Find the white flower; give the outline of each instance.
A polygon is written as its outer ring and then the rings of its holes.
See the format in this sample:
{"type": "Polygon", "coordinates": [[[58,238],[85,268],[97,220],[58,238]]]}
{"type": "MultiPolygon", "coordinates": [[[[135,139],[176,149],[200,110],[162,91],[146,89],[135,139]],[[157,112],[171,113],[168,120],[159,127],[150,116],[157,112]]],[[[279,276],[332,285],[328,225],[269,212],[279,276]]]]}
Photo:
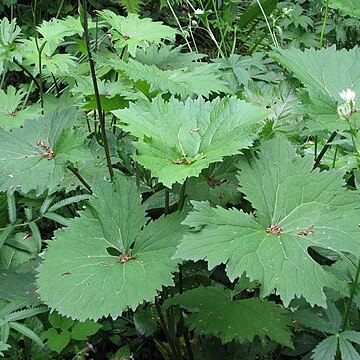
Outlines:
{"type": "Polygon", "coordinates": [[[339,94],[342,100],[349,104],[351,103],[354,104],[355,102],[356,94],[352,89],[348,88],[349,89],[344,90],[341,92],[339,94]]]}
{"type": "Polygon", "coordinates": [[[194,13],[196,15],[203,15],[204,14],[204,10],[203,10],[199,8],[195,10],[194,13]]]}
{"type": "Polygon", "coordinates": [[[349,103],[346,103],[339,105],[337,108],[338,115],[342,118],[345,119],[349,118],[352,112],[352,108],[350,104],[349,103]]]}
{"type": "Polygon", "coordinates": [[[196,20],[192,20],[191,23],[192,26],[197,26],[198,24],[196,20]]]}

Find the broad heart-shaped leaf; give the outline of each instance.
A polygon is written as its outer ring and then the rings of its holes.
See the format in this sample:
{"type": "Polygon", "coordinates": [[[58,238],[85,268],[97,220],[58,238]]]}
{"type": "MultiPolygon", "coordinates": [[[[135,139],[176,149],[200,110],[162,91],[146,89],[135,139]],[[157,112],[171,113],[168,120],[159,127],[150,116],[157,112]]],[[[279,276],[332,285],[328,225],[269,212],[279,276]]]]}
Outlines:
{"type": "Polygon", "coordinates": [[[192,313],[187,317],[186,321],[190,328],[201,334],[212,334],[220,337],[224,343],[237,339],[252,341],[255,336],[259,336],[260,340],[264,340],[266,336],[278,343],[292,347],[290,326],[291,322],[284,309],[272,302],[255,298],[245,299],[237,301],[231,301],[230,292],[211,287],[200,287],[188,291],[183,294],[178,295],[164,303],[165,307],[175,304],[179,304],[187,309],[192,313]]]}
{"type": "MultiPolygon", "coordinates": [[[[333,116],[337,116],[337,103],[343,103],[339,93],[349,88],[353,90],[356,94],[360,94],[360,48],[354,48],[348,51],[344,49],[337,51],[334,45],[330,48],[318,50],[310,49],[303,51],[294,48],[277,50],[274,56],[280,63],[293,72],[296,77],[301,80],[311,93],[311,98],[315,98],[313,106],[314,117],[317,118],[322,114],[327,117],[332,113],[328,111],[333,109],[333,116]]],[[[338,124],[332,119],[332,124],[327,124],[325,120],[320,129],[337,130],[337,125],[341,126],[344,121],[338,117],[338,124]]]]}
{"type": "Polygon", "coordinates": [[[85,136],[72,128],[78,118],[74,108],[63,108],[59,107],[41,119],[28,121],[20,128],[16,128],[10,131],[10,132],[0,128],[0,191],[11,190],[9,191],[21,190],[24,194],[31,190],[35,190],[38,196],[47,190],[51,193],[60,189],[59,185],[65,174],[68,161],[74,162],[89,158],[85,146],[85,136]]]}
{"type": "Polygon", "coordinates": [[[212,208],[205,202],[194,202],[194,210],[183,223],[203,230],[186,234],[178,249],[176,256],[191,260],[207,259],[210,268],[222,263],[226,263],[226,271],[231,281],[240,276],[245,271],[250,280],[258,279],[261,284],[261,295],[265,296],[275,291],[287,306],[293,298],[303,296],[311,305],[317,304],[326,308],[326,299],[322,288],[336,286],[335,278],[309,256],[308,248],[314,246],[332,250],[358,254],[360,246],[358,223],[359,223],[359,194],[343,188],[342,174],[332,171],[312,171],[313,161],[312,157],[301,158],[288,141],[282,138],[276,138],[263,144],[258,158],[243,159],[239,164],[241,171],[239,177],[243,192],[256,210],[256,217],[235,209],[212,208]]]}
{"type": "Polygon", "coordinates": [[[121,49],[127,46],[130,54],[135,57],[137,48],[147,47],[149,43],[159,44],[163,39],[172,40],[179,32],[171,27],[164,25],[160,22],[155,22],[148,18],[144,18],[140,19],[138,15],[134,14],[130,14],[126,17],[120,16],[109,10],[98,11],[101,18],[108,22],[112,28],[112,35],[115,42],[115,47],[121,49]]]}
{"type": "Polygon", "coordinates": [[[38,286],[41,299],[51,308],[56,309],[60,314],[84,321],[88,318],[96,320],[103,316],[118,316],[128,308],[135,309],[142,301],[152,301],[161,287],[173,285],[173,274],[177,269],[177,262],[171,259],[186,227],[181,225],[184,215],[177,214],[156,220],[140,231],[140,218],[144,226],[146,221],[135,184],[131,184],[123,178],[115,179],[113,187],[107,182],[93,186],[97,197],[89,201],[92,206],[81,213],[81,217],[71,220],[68,228],[55,232],[55,241],[50,241],[43,263],[39,266],[38,286]]]}
{"type": "Polygon", "coordinates": [[[184,102],[172,98],[166,103],[160,96],[151,101],[139,101],[126,109],[119,110],[112,112],[117,116],[127,125],[125,129],[140,139],[134,144],[140,153],[136,158],[138,162],[146,168],[152,171],[152,175],[158,177],[161,182],[169,188],[176,182],[183,183],[187,177],[198,176],[200,172],[212,163],[221,161],[224,156],[238,154],[243,149],[250,146],[256,135],[256,125],[266,116],[268,112],[237,99],[231,98],[216,99],[211,102],[207,102],[201,98],[194,100],[189,99],[184,102]]]}

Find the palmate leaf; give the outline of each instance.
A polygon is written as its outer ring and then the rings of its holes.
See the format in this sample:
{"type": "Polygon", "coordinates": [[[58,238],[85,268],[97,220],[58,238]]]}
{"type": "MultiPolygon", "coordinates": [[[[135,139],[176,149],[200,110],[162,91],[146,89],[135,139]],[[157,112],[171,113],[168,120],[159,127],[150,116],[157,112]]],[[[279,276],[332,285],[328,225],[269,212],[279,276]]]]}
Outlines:
{"type": "Polygon", "coordinates": [[[135,60],[131,59],[128,61],[117,61],[115,68],[121,70],[131,79],[135,81],[142,80],[147,82],[150,86],[150,92],[156,91],[169,92],[173,94],[179,95],[184,98],[188,96],[201,95],[208,97],[211,92],[220,92],[229,93],[229,90],[224,80],[220,79],[221,75],[217,70],[218,64],[202,64],[195,67],[188,68],[188,67],[172,70],[161,70],[155,65],[149,65],[143,64],[135,60]]]}
{"type": "MultiPolygon", "coordinates": [[[[203,201],[208,200],[211,204],[225,206],[229,203],[234,204],[240,203],[241,195],[237,189],[238,187],[238,182],[236,177],[237,171],[237,166],[238,156],[233,156],[231,157],[226,157],[222,162],[211,164],[208,168],[203,170],[198,177],[191,177],[188,181],[186,187],[186,196],[188,200],[192,200],[203,201]]],[[[181,191],[181,187],[179,184],[175,184],[172,189],[172,192],[179,194],[181,191]]],[[[162,198],[162,206],[164,203],[164,195],[162,198]]]]}
{"type": "Polygon", "coordinates": [[[129,54],[135,57],[137,48],[147,47],[149,43],[159,44],[164,39],[170,40],[174,38],[178,31],[168,26],[164,25],[160,22],[155,22],[148,18],[144,18],[140,19],[138,15],[134,14],[130,14],[126,17],[120,16],[109,10],[98,11],[99,16],[112,26],[111,32],[116,48],[121,49],[127,46],[129,54]]]}
{"type": "Polygon", "coordinates": [[[229,292],[212,287],[200,287],[188,291],[183,294],[178,295],[164,303],[165,307],[175,304],[179,304],[188,309],[191,313],[186,319],[186,323],[199,334],[212,334],[220,337],[223,342],[229,342],[236,338],[238,339],[252,341],[255,336],[259,336],[262,341],[267,337],[276,342],[288,346],[292,347],[291,336],[291,332],[289,328],[291,324],[290,318],[286,316],[286,312],[273,302],[263,301],[257,298],[253,298],[236,301],[232,301],[229,292]]]}
{"type": "Polygon", "coordinates": [[[20,126],[27,120],[36,119],[40,117],[40,108],[36,106],[29,106],[24,109],[20,110],[18,108],[26,94],[27,93],[22,91],[18,91],[12,86],[8,86],[7,93],[0,89],[0,128],[8,129],[20,126]]]}
{"type": "Polygon", "coordinates": [[[187,177],[198,176],[202,170],[206,168],[212,163],[220,161],[225,156],[239,153],[243,149],[250,146],[256,135],[256,125],[266,116],[268,112],[234,98],[216,99],[209,103],[200,98],[195,100],[188,99],[185,103],[172,98],[166,103],[160,96],[151,101],[139,101],[126,109],[112,111],[117,116],[128,126],[121,126],[140,139],[135,145],[140,154],[134,158],[146,168],[152,170],[152,175],[158,177],[161,182],[169,188],[176,182],[182,184],[187,177]]]}
{"type": "Polygon", "coordinates": [[[82,321],[88,318],[96,320],[103,316],[118,316],[128,308],[134,309],[143,301],[152,301],[163,285],[168,286],[173,284],[172,274],[177,268],[177,262],[171,259],[186,227],[179,224],[185,216],[178,214],[161,218],[141,229],[146,222],[144,205],[140,205],[140,194],[133,183],[123,178],[117,178],[113,184],[105,182],[94,184],[93,188],[96,195],[90,202],[90,208],[81,213],[81,217],[71,220],[69,228],[56,232],[55,240],[49,243],[44,262],[39,266],[38,285],[41,299],[50,307],[56,309],[59,313],[82,321]]]}
{"type": "MultiPolygon", "coordinates": [[[[333,119],[328,124],[325,117],[332,114],[334,118],[337,114],[337,103],[343,103],[339,93],[349,88],[353,90],[355,93],[360,94],[360,50],[355,48],[348,51],[344,49],[337,51],[334,45],[330,48],[318,50],[310,49],[303,51],[294,48],[277,50],[274,56],[280,63],[293,72],[296,77],[303,82],[311,94],[309,100],[311,104],[314,97],[313,105],[308,107],[308,111],[316,119],[322,119],[322,123],[317,127],[320,129],[337,130],[338,125],[341,127],[344,122],[340,117],[333,119]]],[[[316,130],[316,124],[310,126],[316,130]]]]}
{"type": "Polygon", "coordinates": [[[300,158],[288,141],[282,138],[276,138],[263,144],[259,158],[243,159],[239,165],[241,170],[239,177],[241,189],[256,210],[256,217],[235,209],[212,208],[205,202],[194,202],[194,210],[183,223],[196,228],[202,227],[201,231],[187,234],[179,246],[176,256],[194,260],[207,259],[210,269],[221,263],[226,263],[226,271],[231,281],[240,276],[245,271],[250,280],[258,279],[261,284],[261,296],[276,292],[287,306],[293,298],[302,296],[312,305],[316,304],[326,307],[326,298],[322,288],[335,286],[335,278],[309,256],[308,248],[314,246],[337,251],[344,251],[357,254],[360,246],[358,223],[358,214],[359,194],[343,189],[342,174],[332,171],[312,171],[313,161],[311,157],[300,158]]]}
{"type": "Polygon", "coordinates": [[[188,66],[191,67],[194,67],[202,64],[196,61],[205,57],[206,55],[193,52],[182,52],[183,46],[175,47],[169,45],[165,45],[159,46],[152,44],[148,48],[142,49],[138,49],[136,53],[136,60],[143,64],[148,65],[156,65],[159,69],[166,70],[182,69],[188,66]]]}
{"type": "Polygon", "coordinates": [[[85,148],[85,136],[81,133],[72,129],[77,117],[75,109],[71,108],[58,108],[43,118],[38,120],[27,121],[22,128],[15,128],[10,132],[0,128],[0,191],[11,190],[9,191],[21,190],[24,194],[33,189],[39,195],[47,190],[51,193],[60,189],[59,185],[65,174],[68,161],[76,162],[89,157],[85,148]]]}

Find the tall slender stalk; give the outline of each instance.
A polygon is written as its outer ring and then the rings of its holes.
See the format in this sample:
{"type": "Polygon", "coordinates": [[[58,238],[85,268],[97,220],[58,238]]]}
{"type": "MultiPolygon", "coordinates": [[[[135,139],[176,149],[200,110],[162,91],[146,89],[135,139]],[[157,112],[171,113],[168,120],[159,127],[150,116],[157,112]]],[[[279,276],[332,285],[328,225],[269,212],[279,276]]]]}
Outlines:
{"type": "Polygon", "coordinates": [[[329,0],[326,0],[326,4],[324,20],[322,26],[322,28],[320,38],[320,48],[324,47],[323,46],[323,42],[325,29],[327,21],[328,15],[329,4],[329,0]]]}
{"type": "Polygon", "coordinates": [[[318,166],[321,160],[325,154],[328,149],[331,145],[330,143],[333,141],[337,134],[337,132],[333,132],[330,136],[326,143],[322,149],[317,157],[316,156],[315,162],[313,168],[314,169],[318,166]]]}
{"type": "Polygon", "coordinates": [[[355,297],[357,287],[359,282],[360,272],[360,259],[359,259],[354,280],[353,285],[351,292],[350,298],[348,303],[347,306],[344,318],[343,326],[343,330],[346,330],[349,326],[349,319],[351,308],[353,303],[354,295],[355,297]]]}
{"type": "Polygon", "coordinates": [[[106,135],[106,131],[104,114],[102,110],[101,101],[98,88],[96,75],[94,62],[92,56],[90,45],[90,39],[88,27],[87,14],[87,0],[83,0],[83,15],[84,13],[83,19],[84,33],[87,50],[88,57],[89,61],[91,75],[93,84],[99,117],[101,131],[108,169],[111,180],[114,176],[114,173],[111,162],[110,153],[109,147],[106,135]]]}
{"type": "Polygon", "coordinates": [[[179,197],[178,210],[180,212],[182,211],[185,201],[185,193],[187,182],[187,178],[186,178],[181,188],[179,197]]]}
{"type": "Polygon", "coordinates": [[[44,42],[40,47],[38,39],[38,33],[36,28],[37,22],[37,0],[34,0],[34,3],[32,7],[32,12],[34,28],[35,33],[34,36],[35,44],[37,49],[38,55],[39,78],[38,85],[39,83],[39,92],[41,108],[42,115],[44,115],[44,100],[43,87],[42,66],[42,52],[46,44],[46,42],[44,42]]]}

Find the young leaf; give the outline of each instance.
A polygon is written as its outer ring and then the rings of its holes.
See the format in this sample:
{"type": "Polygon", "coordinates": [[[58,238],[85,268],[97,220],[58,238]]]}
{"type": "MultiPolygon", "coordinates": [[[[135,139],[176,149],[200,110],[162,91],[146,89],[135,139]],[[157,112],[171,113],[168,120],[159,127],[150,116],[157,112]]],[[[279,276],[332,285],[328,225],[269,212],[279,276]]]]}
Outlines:
{"type": "Polygon", "coordinates": [[[232,301],[230,297],[230,293],[213,287],[200,287],[188,291],[183,294],[178,295],[164,303],[165,307],[175,304],[179,304],[187,309],[192,313],[185,319],[191,330],[194,329],[198,333],[203,335],[208,334],[212,334],[220,337],[223,342],[229,342],[236,338],[238,339],[252,341],[255,336],[259,336],[262,341],[267,337],[276,342],[284,345],[292,347],[291,334],[290,328],[291,322],[285,311],[273,302],[266,301],[262,301],[257,298],[245,299],[237,301],[232,301]]]}
{"type": "Polygon", "coordinates": [[[159,22],[155,22],[148,18],[140,19],[138,15],[134,14],[130,14],[126,17],[120,16],[109,10],[103,10],[98,12],[100,17],[110,24],[112,28],[112,35],[116,48],[121,49],[127,46],[130,54],[135,57],[137,48],[147,47],[149,43],[159,44],[162,39],[172,40],[179,32],[159,22]]]}
{"type": "Polygon", "coordinates": [[[202,170],[206,168],[212,163],[221,161],[224,156],[241,153],[241,149],[248,148],[256,137],[256,125],[266,116],[268,112],[234,98],[215,99],[211,102],[206,102],[201,98],[194,100],[189,99],[184,103],[172,98],[166,103],[160,96],[151,101],[140,101],[130,105],[129,109],[119,110],[112,112],[121,118],[127,125],[125,129],[140,139],[134,144],[140,153],[135,158],[140,164],[152,171],[152,175],[158,177],[161,182],[169,188],[176,182],[182,184],[187,177],[198,176],[202,170]]]}
{"type": "Polygon", "coordinates": [[[22,128],[17,128],[9,132],[0,128],[0,191],[8,190],[12,192],[16,190],[21,190],[24,194],[31,190],[36,190],[37,196],[48,190],[50,194],[59,190],[59,185],[65,174],[68,161],[76,162],[85,158],[89,157],[84,147],[85,137],[80,133],[72,129],[77,117],[74,108],[68,108],[64,109],[58,107],[55,111],[41,119],[33,121],[27,121],[22,128]]]}
{"type": "Polygon", "coordinates": [[[6,61],[13,61],[14,57],[17,61],[21,62],[22,56],[21,52],[18,49],[18,44],[15,42],[19,36],[21,32],[20,27],[16,25],[16,20],[15,18],[10,22],[5,16],[0,22],[0,74],[2,74],[4,70],[6,61]]]}
{"type": "Polygon", "coordinates": [[[38,284],[40,296],[48,306],[57,310],[60,314],[84,321],[88,318],[96,320],[103,316],[118,316],[128,308],[135,309],[143,300],[152,301],[161,287],[173,284],[172,274],[177,268],[177,262],[170,259],[186,228],[180,224],[184,215],[177,214],[156,220],[141,230],[145,223],[144,208],[140,204],[140,197],[134,184],[123,178],[116,178],[113,184],[105,182],[97,183],[94,187],[95,197],[89,201],[90,207],[81,213],[81,217],[70,220],[70,226],[64,230],[57,230],[55,241],[50,242],[43,263],[39,266],[38,284]]]}
{"type": "Polygon", "coordinates": [[[250,280],[258,279],[261,284],[261,295],[265,296],[274,292],[278,293],[286,306],[295,297],[303,296],[309,303],[326,307],[326,298],[322,288],[336,286],[335,277],[314,261],[308,252],[308,247],[319,247],[339,252],[343,251],[357,254],[360,245],[359,237],[357,207],[360,199],[357,193],[346,190],[343,186],[342,174],[332,171],[312,171],[313,161],[311,157],[300,158],[289,142],[282,138],[277,138],[263,144],[259,158],[244,159],[240,164],[241,171],[239,177],[243,192],[256,210],[256,217],[235,209],[212,208],[206,203],[194,202],[194,210],[183,223],[195,228],[203,227],[201,231],[187,233],[178,248],[177,257],[194,260],[207,259],[210,269],[221,263],[226,263],[226,271],[231,281],[240,276],[245,271],[250,280]]]}

